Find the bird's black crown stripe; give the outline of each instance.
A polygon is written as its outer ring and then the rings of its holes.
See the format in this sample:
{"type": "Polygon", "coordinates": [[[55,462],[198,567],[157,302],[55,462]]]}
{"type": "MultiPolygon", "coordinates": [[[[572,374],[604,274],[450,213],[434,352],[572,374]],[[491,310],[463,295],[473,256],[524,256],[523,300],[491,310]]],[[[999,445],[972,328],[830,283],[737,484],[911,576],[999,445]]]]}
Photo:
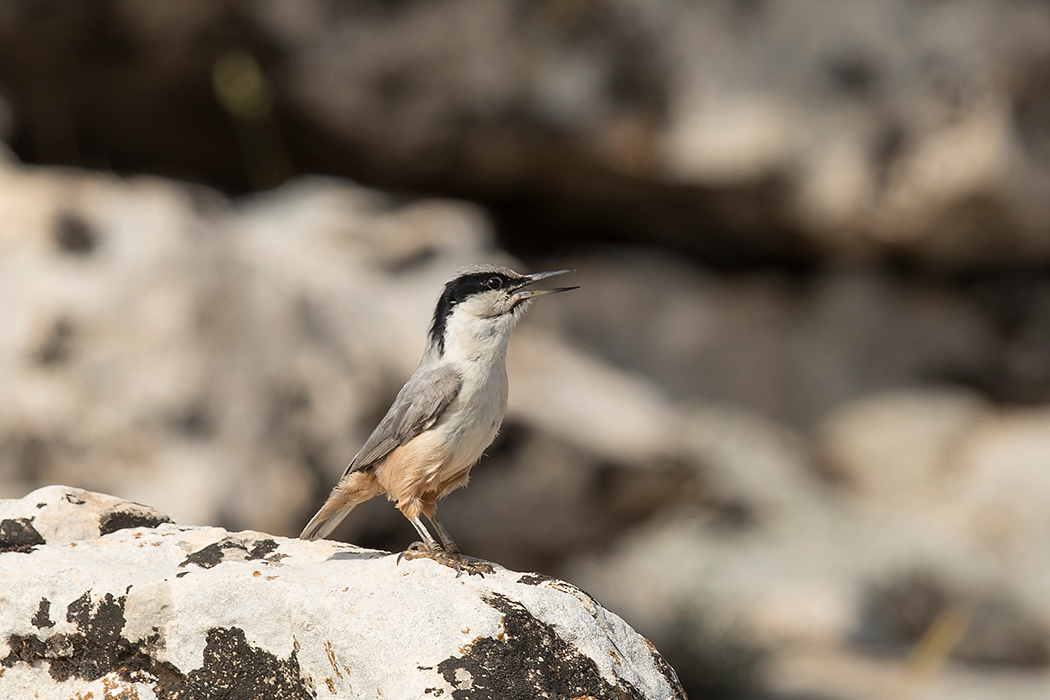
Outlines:
{"type": "Polygon", "coordinates": [[[444,352],[444,337],[447,320],[456,304],[460,303],[472,295],[491,290],[504,288],[512,282],[512,278],[502,273],[496,272],[478,272],[464,275],[451,280],[446,284],[436,307],[429,335],[432,343],[436,343],[440,354],[444,352]]]}

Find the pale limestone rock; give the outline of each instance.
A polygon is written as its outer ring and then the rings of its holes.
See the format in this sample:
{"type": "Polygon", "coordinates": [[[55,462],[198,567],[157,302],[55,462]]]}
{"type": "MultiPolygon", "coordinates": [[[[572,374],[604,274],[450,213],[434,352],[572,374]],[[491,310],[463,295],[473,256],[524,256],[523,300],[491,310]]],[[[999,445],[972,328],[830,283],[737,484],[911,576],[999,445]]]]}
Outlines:
{"type": "Polygon", "coordinates": [[[685,698],[675,676],[650,643],[576,587],[552,578],[500,569],[483,578],[463,577],[430,560],[398,561],[395,555],[328,541],[308,542],[205,527],[185,527],[159,521],[156,512],[103,495],[54,485],[17,500],[1,501],[0,586],[0,698],[130,697],[168,699],[215,697],[228,688],[270,699],[344,697],[434,698],[472,691],[479,696],[633,698],[685,698]],[[99,527],[115,513],[153,514],[153,522],[132,522],[99,537],[99,527]],[[54,527],[56,519],[71,523],[61,534],[54,527]],[[23,538],[17,544],[7,535],[17,530],[23,538]]]}

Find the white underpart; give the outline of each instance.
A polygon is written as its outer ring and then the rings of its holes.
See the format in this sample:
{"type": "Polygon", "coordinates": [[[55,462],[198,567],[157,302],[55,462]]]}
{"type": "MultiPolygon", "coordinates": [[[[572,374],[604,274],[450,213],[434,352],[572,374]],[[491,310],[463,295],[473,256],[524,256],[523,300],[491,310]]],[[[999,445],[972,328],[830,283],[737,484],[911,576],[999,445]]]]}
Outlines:
{"type": "MultiPolygon", "coordinates": [[[[441,481],[467,471],[476,463],[497,435],[507,408],[508,386],[506,355],[509,336],[521,313],[515,312],[488,317],[477,317],[478,305],[469,300],[455,308],[447,320],[444,353],[439,361],[450,364],[459,371],[463,384],[457,397],[433,428],[440,443],[446,445],[447,457],[440,467],[441,481]]],[[[435,477],[438,471],[435,464],[435,477]]]]}

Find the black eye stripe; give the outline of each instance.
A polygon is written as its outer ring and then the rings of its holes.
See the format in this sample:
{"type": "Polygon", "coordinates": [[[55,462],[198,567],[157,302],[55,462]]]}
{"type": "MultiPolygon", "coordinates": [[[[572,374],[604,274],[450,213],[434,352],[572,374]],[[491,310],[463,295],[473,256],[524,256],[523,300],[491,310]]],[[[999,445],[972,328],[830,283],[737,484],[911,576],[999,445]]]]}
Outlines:
{"type": "Polygon", "coordinates": [[[431,340],[436,343],[440,352],[443,352],[444,336],[446,322],[454,307],[474,294],[506,288],[514,280],[523,279],[519,277],[512,278],[502,273],[489,271],[473,273],[461,276],[447,283],[437,304],[430,331],[431,340]]]}
{"type": "Polygon", "coordinates": [[[505,287],[509,281],[508,277],[502,274],[489,272],[465,275],[452,281],[446,285],[445,293],[453,303],[457,303],[463,301],[470,296],[478,293],[505,287]]]}

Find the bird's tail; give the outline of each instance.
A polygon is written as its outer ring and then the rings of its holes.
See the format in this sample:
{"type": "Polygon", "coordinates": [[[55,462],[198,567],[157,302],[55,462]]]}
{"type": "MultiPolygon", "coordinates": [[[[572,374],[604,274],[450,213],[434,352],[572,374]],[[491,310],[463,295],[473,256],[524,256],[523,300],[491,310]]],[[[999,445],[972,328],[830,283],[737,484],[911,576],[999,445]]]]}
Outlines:
{"type": "Polygon", "coordinates": [[[299,537],[304,540],[315,540],[326,537],[332,532],[353,509],[356,504],[347,504],[336,501],[327,503],[315,514],[305,527],[299,537]]]}

